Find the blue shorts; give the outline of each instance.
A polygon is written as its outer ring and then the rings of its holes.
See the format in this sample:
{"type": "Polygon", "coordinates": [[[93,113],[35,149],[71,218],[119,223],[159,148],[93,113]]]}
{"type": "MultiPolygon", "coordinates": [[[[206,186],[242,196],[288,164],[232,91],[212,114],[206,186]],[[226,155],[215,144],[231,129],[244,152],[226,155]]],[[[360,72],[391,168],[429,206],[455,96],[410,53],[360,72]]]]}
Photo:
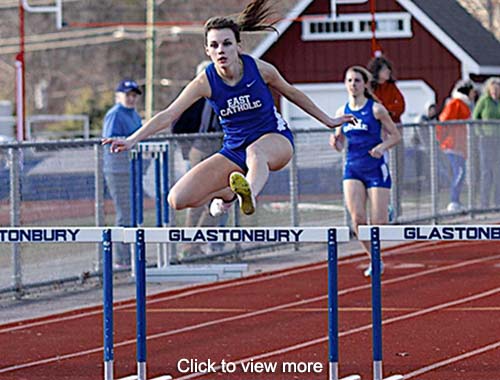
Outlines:
{"type": "MultiPolygon", "coordinates": [[[[257,138],[235,149],[231,149],[225,146],[217,153],[219,153],[233,162],[237,165],[246,173],[248,170],[246,163],[246,159],[247,155],[246,152],[246,148],[259,138],[263,136],[263,134],[257,138]]],[[[292,133],[288,128],[282,131],[270,132],[268,133],[276,133],[280,134],[289,140],[294,148],[294,142],[292,133]]]]}
{"type": "Polygon", "coordinates": [[[389,170],[387,163],[382,162],[380,166],[373,168],[369,169],[353,167],[346,165],[344,169],[344,180],[358,180],[362,182],[367,189],[375,187],[391,189],[392,182],[389,170]]]}

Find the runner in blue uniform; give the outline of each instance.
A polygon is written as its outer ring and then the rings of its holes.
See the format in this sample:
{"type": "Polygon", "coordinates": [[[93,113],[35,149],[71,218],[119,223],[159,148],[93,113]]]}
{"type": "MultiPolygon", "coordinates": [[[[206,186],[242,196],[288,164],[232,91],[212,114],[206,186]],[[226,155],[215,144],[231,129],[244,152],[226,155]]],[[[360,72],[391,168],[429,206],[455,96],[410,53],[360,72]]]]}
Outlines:
{"type": "Polygon", "coordinates": [[[198,207],[212,200],[211,214],[215,216],[227,211],[235,199],[239,198],[242,212],[250,216],[255,210],[255,198],[263,188],[271,171],[278,170],[286,166],[293,154],[293,142],[291,133],[283,119],[276,111],[270,89],[272,88],[329,128],[333,128],[353,121],[353,115],[340,115],[333,119],[320,109],[303,93],[287,82],[273,65],[258,59],[242,54],[240,43],[240,31],[254,31],[274,28],[263,23],[270,13],[267,0],[252,0],[234,22],[233,18],[218,17],[208,20],[205,25],[205,50],[213,64],[193,79],[170,106],[156,115],[134,134],[125,139],[104,139],[103,144],[111,144],[110,150],[118,152],[129,149],[138,142],[163,129],[170,128],[173,122],[192,104],[201,97],[207,98],[218,115],[225,134],[222,150],[198,164],[182,177],[169,192],[169,203],[177,210],[192,207],[198,207]]]}
{"type": "MultiPolygon", "coordinates": [[[[343,189],[347,207],[350,214],[355,232],[358,233],[358,226],[367,224],[367,199],[370,203],[370,223],[376,225],[388,224],[388,207],[390,198],[391,178],[386,158],[386,152],[401,140],[401,136],[385,107],[375,100],[369,89],[370,75],[367,70],[359,66],[353,66],[346,71],[345,83],[349,96],[349,101],[337,110],[337,115],[344,114],[352,114],[356,119],[355,124],[344,124],[330,136],[330,145],[338,151],[343,149],[345,141],[347,139],[347,151],[344,172],[343,189]],[[382,141],[382,131],[387,137],[382,141]]],[[[368,242],[362,242],[369,256],[370,254],[370,247],[368,242]]],[[[365,271],[365,276],[371,276],[371,265],[365,271]]]]}

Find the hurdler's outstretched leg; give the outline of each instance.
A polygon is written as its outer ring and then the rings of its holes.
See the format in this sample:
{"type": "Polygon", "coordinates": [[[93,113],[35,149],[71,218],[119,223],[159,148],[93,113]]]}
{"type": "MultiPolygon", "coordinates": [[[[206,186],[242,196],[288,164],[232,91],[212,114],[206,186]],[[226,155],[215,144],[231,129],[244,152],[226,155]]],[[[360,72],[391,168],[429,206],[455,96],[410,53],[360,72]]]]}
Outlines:
{"type": "Polygon", "coordinates": [[[247,155],[246,163],[248,168],[246,176],[241,173],[236,172],[231,174],[230,179],[230,188],[237,196],[239,200],[241,209],[244,214],[249,215],[255,213],[256,201],[255,199],[262,190],[268,179],[270,171],[278,170],[286,166],[293,154],[293,148],[290,142],[283,135],[272,133],[263,136],[247,147],[246,151],[247,155]]]}

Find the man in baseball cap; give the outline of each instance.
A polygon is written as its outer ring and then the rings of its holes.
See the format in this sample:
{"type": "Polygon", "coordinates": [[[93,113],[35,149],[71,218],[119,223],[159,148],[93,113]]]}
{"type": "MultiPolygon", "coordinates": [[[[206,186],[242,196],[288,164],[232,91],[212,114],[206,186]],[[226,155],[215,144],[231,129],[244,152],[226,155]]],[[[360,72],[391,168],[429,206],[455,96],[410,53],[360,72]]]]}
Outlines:
{"type": "Polygon", "coordinates": [[[133,80],[127,79],[123,79],[118,85],[116,89],[116,92],[120,92],[127,93],[133,91],[139,95],[143,94],[139,88],[138,84],[133,80]]]}
{"type": "MultiPolygon", "coordinates": [[[[126,137],[133,133],[142,126],[141,118],[136,109],[139,97],[142,93],[138,85],[134,80],[128,79],[124,79],[118,85],[115,90],[115,104],[106,114],[104,119],[102,136],[105,138],[114,137],[126,137]]],[[[103,169],[105,181],[115,207],[115,226],[130,226],[130,206],[131,202],[129,188],[130,181],[129,164],[129,160],[127,152],[117,153],[110,152],[109,149],[104,149],[103,160],[103,169]]],[[[114,245],[115,269],[125,269],[130,268],[131,259],[129,246],[127,244],[117,243],[114,245]]]]}

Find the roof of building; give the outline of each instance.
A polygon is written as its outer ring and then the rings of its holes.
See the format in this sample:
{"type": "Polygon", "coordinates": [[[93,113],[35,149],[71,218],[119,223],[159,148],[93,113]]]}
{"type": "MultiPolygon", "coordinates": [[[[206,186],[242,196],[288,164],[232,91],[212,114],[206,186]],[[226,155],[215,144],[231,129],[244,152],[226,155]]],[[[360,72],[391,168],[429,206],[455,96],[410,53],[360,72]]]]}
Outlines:
{"type": "Polygon", "coordinates": [[[481,23],[471,15],[455,0],[413,0],[414,3],[436,24],[481,66],[495,66],[500,65],[500,43],[493,34],[483,27],[481,23]]]}

